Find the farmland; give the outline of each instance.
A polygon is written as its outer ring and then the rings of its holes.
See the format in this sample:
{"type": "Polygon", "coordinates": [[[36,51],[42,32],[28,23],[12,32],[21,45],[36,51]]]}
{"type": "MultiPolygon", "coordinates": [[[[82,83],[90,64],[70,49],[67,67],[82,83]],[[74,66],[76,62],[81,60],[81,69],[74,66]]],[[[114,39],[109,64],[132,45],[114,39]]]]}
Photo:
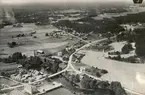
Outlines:
{"type": "Polygon", "coordinates": [[[41,49],[46,51],[46,52],[56,51],[60,49],[66,45],[68,43],[65,38],[61,37],[62,38],[57,38],[47,37],[46,38],[45,33],[50,33],[54,31],[57,31],[58,29],[54,27],[49,25],[45,26],[37,26],[33,24],[24,24],[23,27],[18,27],[6,26],[5,28],[1,29],[0,34],[0,43],[1,57],[10,55],[14,53],[15,52],[21,52],[26,55],[31,56],[33,55],[34,50],[41,49]],[[7,43],[12,42],[12,41],[17,43],[20,44],[20,45],[13,48],[8,47],[7,43]],[[20,34],[24,34],[26,36],[22,37],[16,37],[14,36],[18,35],[20,34]],[[35,32],[36,30],[36,33],[32,35],[29,35],[33,32],[35,32]],[[35,38],[36,37],[38,38],[35,38]],[[57,48],[59,49],[56,49],[57,48]]]}

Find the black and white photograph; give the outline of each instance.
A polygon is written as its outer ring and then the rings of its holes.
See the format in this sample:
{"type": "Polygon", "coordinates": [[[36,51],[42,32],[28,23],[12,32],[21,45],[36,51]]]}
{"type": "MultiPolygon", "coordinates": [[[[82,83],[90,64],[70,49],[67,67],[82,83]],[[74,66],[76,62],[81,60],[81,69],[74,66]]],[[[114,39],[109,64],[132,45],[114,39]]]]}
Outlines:
{"type": "Polygon", "coordinates": [[[145,0],[0,0],[0,95],[145,95],[145,0]]]}

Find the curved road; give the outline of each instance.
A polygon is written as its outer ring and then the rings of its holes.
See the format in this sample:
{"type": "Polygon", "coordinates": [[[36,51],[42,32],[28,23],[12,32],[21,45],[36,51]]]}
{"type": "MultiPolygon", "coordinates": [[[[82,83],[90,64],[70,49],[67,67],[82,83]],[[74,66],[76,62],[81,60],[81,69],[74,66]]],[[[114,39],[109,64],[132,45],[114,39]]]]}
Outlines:
{"type": "MultiPolygon", "coordinates": [[[[73,55],[82,49],[86,47],[88,47],[93,44],[97,43],[101,41],[107,40],[107,38],[102,39],[98,40],[97,40],[90,43],[86,44],[80,48],[78,49],[76,49],[78,50],[74,52],[74,53],[70,55],[68,63],[68,68],[70,66],[73,70],[74,71],[79,74],[84,74],[94,79],[99,80],[100,80],[104,81],[100,78],[96,77],[89,74],[80,72],[79,70],[75,69],[75,67],[73,67],[72,62],[73,55]]],[[[128,88],[124,87],[123,87],[126,91],[131,93],[133,94],[140,95],[144,95],[140,93],[132,90],[128,88]]],[[[115,37],[111,37],[111,39],[116,37],[114,36],[115,37]]]]}
{"type": "MultiPolygon", "coordinates": [[[[94,79],[98,80],[102,80],[102,79],[91,75],[86,73],[81,72],[78,70],[74,68],[76,67],[73,67],[72,62],[73,55],[79,51],[86,47],[90,47],[89,46],[99,42],[102,41],[107,40],[107,38],[102,39],[98,40],[97,40],[90,43],[89,44],[86,40],[85,42],[86,42],[88,43],[84,45],[78,49],[73,53],[70,55],[67,67],[63,70],[54,74],[53,74],[47,77],[49,78],[53,77],[65,72],[69,69],[70,66],[72,70],[78,74],[84,74],[94,79]]],[[[133,91],[132,90],[125,87],[124,88],[125,90],[133,94],[142,95],[144,95],[137,92],[133,91]]],[[[31,84],[45,80],[47,78],[43,78],[43,79],[33,82],[31,84]]],[[[80,38],[79,39],[83,41],[84,41],[84,40],[80,38]]],[[[115,37],[111,37],[111,39],[116,37],[114,36],[115,37]]]]}
{"type": "MultiPolygon", "coordinates": [[[[100,41],[104,41],[107,40],[108,38],[104,38],[99,40],[94,41],[90,43],[87,42],[88,43],[82,46],[83,46],[76,50],[74,53],[71,54],[69,58],[68,64],[67,67],[64,70],[61,71],[52,75],[48,76],[48,78],[50,78],[58,75],[62,73],[63,73],[69,69],[70,66],[72,70],[74,71],[75,73],[77,73],[77,74],[84,74],[94,79],[96,79],[96,80],[102,80],[103,81],[101,78],[96,77],[86,73],[81,72],[79,70],[75,69],[75,67],[72,65],[72,59],[74,54],[86,47],[88,47],[91,45],[95,44],[95,43],[99,43],[100,41]]],[[[144,94],[138,93],[138,92],[133,91],[130,89],[125,87],[124,88],[127,91],[133,94],[142,95],[144,94]]],[[[111,39],[116,37],[115,36],[114,37],[111,37],[111,39]]],[[[82,39],[82,41],[85,41],[82,39]]],[[[42,81],[43,79],[39,81],[42,81]]],[[[81,39],[80,37],[79,39],[81,39]]],[[[35,81],[38,82],[38,81],[35,81]]],[[[77,37],[78,38],[78,37],[77,37]]],[[[85,42],[86,42],[86,41],[85,42]]]]}

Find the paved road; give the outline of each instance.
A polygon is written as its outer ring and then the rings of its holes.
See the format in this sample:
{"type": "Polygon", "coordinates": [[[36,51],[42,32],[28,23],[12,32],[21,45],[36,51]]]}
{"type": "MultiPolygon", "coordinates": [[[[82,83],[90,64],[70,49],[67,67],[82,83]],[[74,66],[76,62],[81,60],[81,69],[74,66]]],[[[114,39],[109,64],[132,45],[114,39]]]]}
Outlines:
{"type": "MultiPolygon", "coordinates": [[[[53,74],[47,77],[49,78],[53,77],[65,72],[71,67],[71,68],[75,73],[80,74],[84,74],[94,79],[98,80],[102,80],[102,79],[91,75],[86,73],[80,72],[79,70],[75,69],[75,68],[72,64],[72,59],[74,54],[86,47],[90,47],[89,46],[99,42],[102,41],[107,40],[107,38],[102,39],[94,41],[90,43],[89,43],[82,39],[71,34],[73,36],[81,40],[86,42],[87,44],[84,45],[78,49],[73,53],[70,55],[67,67],[63,70],[54,74],[53,74]]],[[[131,93],[139,95],[144,95],[142,94],[141,94],[137,92],[136,92],[124,87],[125,90],[131,93]]],[[[43,78],[43,79],[33,82],[34,83],[45,80],[47,78],[43,78]]],[[[111,37],[114,38],[116,37],[111,37]]]]}
{"type": "MultiPolygon", "coordinates": [[[[74,71],[78,74],[84,74],[94,79],[99,80],[103,80],[100,78],[98,78],[89,74],[78,71],[80,70],[75,69],[75,68],[72,64],[72,59],[74,54],[86,47],[88,47],[93,44],[97,43],[101,41],[107,40],[107,38],[102,39],[98,40],[97,40],[90,43],[84,45],[78,49],[77,48],[77,52],[76,50],[73,54],[70,55],[69,59],[68,64],[73,70],[74,71]]],[[[114,38],[113,36],[112,38],[114,38]]]]}
{"type": "Polygon", "coordinates": [[[88,43],[90,42],[83,39],[80,37],[74,35],[70,33],[67,33],[67,34],[80,40],[86,43],[88,43]]]}
{"type": "Polygon", "coordinates": [[[5,88],[1,89],[0,91],[12,90],[13,89],[23,87],[25,85],[17,85],[17,86],[5,88]]]}

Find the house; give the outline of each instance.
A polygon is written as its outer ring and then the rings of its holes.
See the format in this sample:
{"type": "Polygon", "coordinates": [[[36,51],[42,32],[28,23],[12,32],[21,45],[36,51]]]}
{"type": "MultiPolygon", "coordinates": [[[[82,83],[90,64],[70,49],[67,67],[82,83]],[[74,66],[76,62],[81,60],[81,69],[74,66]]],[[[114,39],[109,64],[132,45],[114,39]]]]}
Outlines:
{"type": "Polygon", "coordinates": [[[80,67],[80,71],[83,72],[87,71],[86,70],[86,68],[84,67],[80,67]]]}
{"type": "Polygon", "coordinates": [[[39,54],[44,54],[44,51],[42,50],[37,50],[36,53],[39,54]]]}
{"type": "Polygon", "coordinates": [[[133,49],[137,49],[136,48],[134,41],[133,43],[131,43],[133,49]]]}
{"type": "Polygon", "coordinates": [[[57,56],[61,57],[63,54],[62,52],[58,52],[57,56]]]}

